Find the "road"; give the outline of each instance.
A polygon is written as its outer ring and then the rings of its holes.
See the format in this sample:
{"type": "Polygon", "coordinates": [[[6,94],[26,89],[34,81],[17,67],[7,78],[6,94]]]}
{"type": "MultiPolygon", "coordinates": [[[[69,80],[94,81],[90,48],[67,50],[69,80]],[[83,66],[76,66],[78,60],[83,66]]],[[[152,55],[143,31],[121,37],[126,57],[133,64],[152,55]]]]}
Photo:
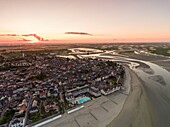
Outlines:
{"type": "Polygon", "coordinates": [[[28,118],[32,104],[34,100],[34,98],[29,98],[28,101],[28,106],[25,113],[25,119],[24,117],[25,121],[24,119],[24,125],[22,126],[26,127],[27,125],[28,123],[29,125],[28,121],[29,123],[29,118],[28,118]]]}

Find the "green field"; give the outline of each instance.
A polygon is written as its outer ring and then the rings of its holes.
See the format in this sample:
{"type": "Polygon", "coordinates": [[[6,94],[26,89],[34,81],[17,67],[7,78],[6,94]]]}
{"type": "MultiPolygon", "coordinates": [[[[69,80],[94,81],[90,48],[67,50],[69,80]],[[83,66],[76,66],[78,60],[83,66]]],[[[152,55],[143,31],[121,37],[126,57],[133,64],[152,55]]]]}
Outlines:
{"type": "Polygon", "coordinates": [[[170,47],[165,47],[167,48],[163,47],[156,47],[156,50],[149,51],[152,53],[160,55],[169,56],[170,56],[170,47]]]}

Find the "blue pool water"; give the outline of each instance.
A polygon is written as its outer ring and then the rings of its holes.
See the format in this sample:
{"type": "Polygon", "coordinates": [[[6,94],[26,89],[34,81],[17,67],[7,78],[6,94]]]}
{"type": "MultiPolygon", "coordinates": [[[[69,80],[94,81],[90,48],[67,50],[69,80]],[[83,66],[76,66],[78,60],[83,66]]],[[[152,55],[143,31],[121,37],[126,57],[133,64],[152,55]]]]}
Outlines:
{"type": "Polygon", "coordinates": [[[92,100],[88,97],[84,97],[79,100],[77,102],[80,104],[90,100],[92,100]]]}

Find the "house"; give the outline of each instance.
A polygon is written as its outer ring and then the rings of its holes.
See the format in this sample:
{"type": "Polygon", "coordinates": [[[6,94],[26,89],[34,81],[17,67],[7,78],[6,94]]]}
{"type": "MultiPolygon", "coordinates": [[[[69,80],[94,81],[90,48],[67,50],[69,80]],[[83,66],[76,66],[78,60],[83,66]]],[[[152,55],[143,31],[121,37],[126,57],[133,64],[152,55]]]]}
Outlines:
{"type": "Polygon", "coordinates": [[[58,89],[55,89],[51,91],[51,95],[57,97],[59,92],[58,93],[58,89]]]}
{"type": "Polygon", "coordinates": [[[33,106],[35,107],[31,107],[30,111],[31,115],[33,113],[35,113],[39,111],[38,109],[38,106],[33,106]]]}
{"type": "Polygon", "coordinates": [[[32,107],[37,107],[38,102],[36,100],[35,99],[32,104],[32,107]]]}
{"type": "Polygon", "coordinates": [[[8,126],[9,127],[20,127],[24,126],[24,120],[26,119],[22,118],[16,118],[12,120],[11,120],[8,126]]]}
{"type": "Polygon", "coordinates": [[[47,93],[47,97],[51,97],[51,92],[49,90],[47,93]]]}
{"type": "Polygon", "coordinates": [[[66,100],[71,100],[69,99],[77,96],[81,94],[85,94],[85,93],[89,92],[89,86],[88,85],[84,85],[86,86],[79,87],[69,90],[68,89],[65,95],[66,96],[66,100]]]}
{"type": "Polygon", "coordinates": [[[54,110],[55,111],[59,111],[59,107],[57,106],[56,102],[54,102],[47,100],[49,101],[45,101],[44,104],[44,108],[45,112],[49,112],[54,110]]]}
{"type": "Polygon", "coordinates": [[[94,81],[101,81],[102,79],[103,78],[98,78],[94,81]]]}
{"type": "Polygon", "coordinates": [[[26,111],[27,106],[25,106],[27,105],[23,103],[17,106],[19,107],[16,108],[19,108],[19,112],[17,113],[21,114],[25,111],[26,111]]]}
{"type": "Polygon", "coordinates": [[[97,97],[101,96],[101,90],[100,92],[99,88],[94,87],[90,87],[89,94],[93,95],[93,96],[97,97]]]}
{"type": "Polygon", "coordinates": [[[25,95],[25,97],[30,97],[31,96],[30,92],[27,92],[25,95]]]}
{"type": "Polygon", "coordinates": [[[44,98],[46,98],[46,92],[43,91],[39,93],[41,94],[39,95],[41,99],[44,98]]]}
{"type": "Polygon", "coordinates": [[[106,89],[108,90],[101,89],[101,93],[104,95],[108,95],[117,91],[120,90],[121,87],[120,86],[116,86],[114,89],[114,87],[111,89],[106,89]]]}

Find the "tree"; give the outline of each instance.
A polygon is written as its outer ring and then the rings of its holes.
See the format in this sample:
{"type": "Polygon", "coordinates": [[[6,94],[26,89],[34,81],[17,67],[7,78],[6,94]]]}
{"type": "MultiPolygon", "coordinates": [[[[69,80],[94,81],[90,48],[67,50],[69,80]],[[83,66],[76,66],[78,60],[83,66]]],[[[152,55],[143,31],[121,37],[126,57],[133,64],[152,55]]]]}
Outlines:
{"type": "Polygon", "coordinates": [[[44,80],[46,78],[46,74],[45,74],[41,72],[41,73],[35,76],[36,79],[40,80],[44,80]]]}

